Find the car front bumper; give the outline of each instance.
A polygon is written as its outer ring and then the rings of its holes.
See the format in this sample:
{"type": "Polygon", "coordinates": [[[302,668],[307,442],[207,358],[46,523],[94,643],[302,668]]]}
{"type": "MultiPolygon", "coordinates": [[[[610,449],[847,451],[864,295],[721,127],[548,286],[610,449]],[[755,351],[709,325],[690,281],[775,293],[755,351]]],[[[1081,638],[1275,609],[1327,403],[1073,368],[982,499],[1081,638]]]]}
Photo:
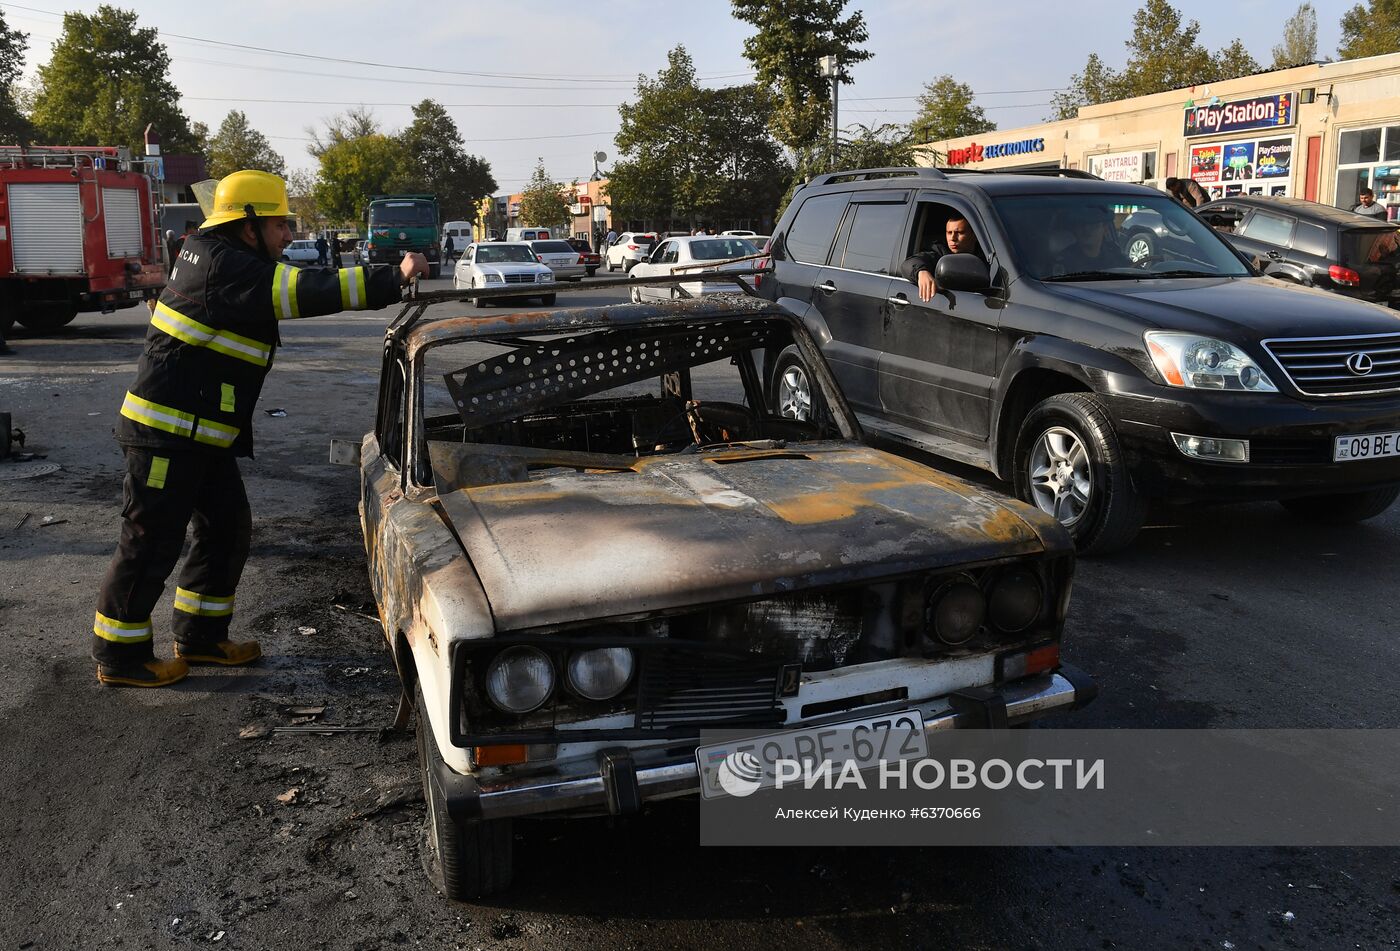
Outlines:
{"type": "MultiPolygon", "coordinates": [[[[503,776],[487,779],[457,773],[434,754],[433,775],[453,816],[463,819],[491,819],[562,813],[593,814],[625,814],[638,811],[643,803],[699,794],[699,775],[694,753],[697,744],[691,739],[643,749],[620,747],[599,750],[595,756],[559,764],[547,772],[518,777],[503,776]]],[[[1088,674],[1063,664],[1058,672],[1037,675],[985,690],[975,706],[958,705],[948,696],[911,704],[894,705],[890,711],[916,709],[923,715],[925,734],[987,725],[987,710],[1004,711],[1007,725],[1025,723],[1055,711],[1075,709],[1091,702],[1097,690],[1088,674]]],[[[792,730],[821,724],[817,720],[787,727],[792,730]]],[[[850,713],[825,721],[835,723],[853,718],[850,713]]],[[[862,710],[859,717],[886,712],[862,710]]]]}

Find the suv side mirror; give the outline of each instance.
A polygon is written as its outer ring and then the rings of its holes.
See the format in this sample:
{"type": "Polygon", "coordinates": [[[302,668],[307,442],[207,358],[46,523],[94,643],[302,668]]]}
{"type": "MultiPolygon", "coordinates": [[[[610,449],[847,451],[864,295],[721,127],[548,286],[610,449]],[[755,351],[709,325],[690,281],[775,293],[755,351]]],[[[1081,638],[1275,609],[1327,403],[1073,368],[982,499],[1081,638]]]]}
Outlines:
{"type": "Polygon", "coordinates": [[[944,254],[937,262],[934,273],[934,279],[939,289],[985,293],[991,289],[990,274],[988,264],[975,255],[968,253],[944,254]]]}

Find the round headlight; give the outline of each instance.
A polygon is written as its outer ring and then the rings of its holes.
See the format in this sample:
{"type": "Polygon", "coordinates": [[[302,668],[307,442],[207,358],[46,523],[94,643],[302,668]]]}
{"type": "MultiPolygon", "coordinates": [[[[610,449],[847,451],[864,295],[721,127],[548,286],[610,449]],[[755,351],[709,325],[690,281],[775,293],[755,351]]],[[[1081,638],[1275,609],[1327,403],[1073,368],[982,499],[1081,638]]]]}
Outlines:
{"type": "Polygon", "coordinates": [[[634,668],[633,650],[623,647],[611,647],[578,651],[570,656],[567,667],[568,686],[575,692],[586,699],[595,700],[606,700],[618,695],[629,684],[634,668]]]}
{"type": "Polygon", "coordinates": [[[929,603],[927,616],[928,628],[942,642],[951,645],[960,645],[975,636],[982,624],[986,611],[986,602],[980,589],[970,580],[961,579],[944,585],[936,590],[929,603]]]}
{"type": "Polygon", "coordinates": [[[536,709],[548,699],[554,688],[555,674],[549,658],[537,648],[520,646],[505,649],[491,661],[486,673],[486,693],[491,702],[505,713],[524,714],[536,709]]]}
{"type": "Polygon", "coordinates": [[[996,581],[990,592],[988,613],[992,625],[1000,631],[1008,633],[1020,632],[1031,625],[1040,616],[1043,605],[1043,590],[1040,580],[1034,572],[1022,567],[1004,572],[996,581]]]}

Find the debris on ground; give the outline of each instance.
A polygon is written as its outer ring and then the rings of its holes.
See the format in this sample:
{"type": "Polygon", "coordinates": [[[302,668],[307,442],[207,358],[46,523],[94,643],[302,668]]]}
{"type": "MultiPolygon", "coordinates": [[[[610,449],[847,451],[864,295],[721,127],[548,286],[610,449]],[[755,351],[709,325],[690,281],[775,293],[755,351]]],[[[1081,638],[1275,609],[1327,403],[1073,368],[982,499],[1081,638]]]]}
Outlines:
{"type": "Polygon", "coordinates": [[[31,516],[31,513],[25,512],[16,523],[13,529],[14,531],[18,531],[28,521],[31,516]]]}
{"type": "Polygon", "coordinates": [[[265,411],[268,416],[276,418],[282,418],[288,415],[284,409],[280,408],[273,408],[265,411]]]}
{"type": "Polygon", "coordinates": [[[304,706],[298,705],[285,707],[284,710],[289,716],[298,717],[313,718],[318,717],[325,712],[326,706],[304,706]]]}
{"type": "Polygon", "coordinates": [[[304,636],[312,636],[317,634],[318,632],[316,628],[308,626],[299,626],[297,629],[297,633],[304,636]]]}
{"type": "Polygon", "coordinates": [[[275,797],[281,803],[289,805],[295,803],[300,795],[301,791],[301,787],[293,787],[275,797]]]}
{"type": "Polygon", "coordinates": [[[67,519],[57,517],[52,515],[42,517],[38,525],[41,527],[68,523],[67,519]]]}
{"type": "Polygon", "coordinates": [[[240,739],[248,740],[262,738],[268,736],[272,732],[272,728],[265,724],[251,724],[243,727],[240,731],[238,735],[240,739]]]}

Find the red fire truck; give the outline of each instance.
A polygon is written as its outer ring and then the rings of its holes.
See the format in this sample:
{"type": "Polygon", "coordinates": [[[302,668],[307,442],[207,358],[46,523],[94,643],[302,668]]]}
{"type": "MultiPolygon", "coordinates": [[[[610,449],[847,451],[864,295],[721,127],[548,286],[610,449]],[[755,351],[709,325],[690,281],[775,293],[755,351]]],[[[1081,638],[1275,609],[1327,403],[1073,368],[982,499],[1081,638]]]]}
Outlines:
{"type": "Polygon", "coordinates": [[[162,246],[156,228],[152,183],[141,161],[132,161],[126,148],[82,147],[0,146],[0,333],[17,321],[31,330],[50,331],[71,322],[80,311],[109,311],[131,306],[158,295],[165,281],[162,246]]]}

